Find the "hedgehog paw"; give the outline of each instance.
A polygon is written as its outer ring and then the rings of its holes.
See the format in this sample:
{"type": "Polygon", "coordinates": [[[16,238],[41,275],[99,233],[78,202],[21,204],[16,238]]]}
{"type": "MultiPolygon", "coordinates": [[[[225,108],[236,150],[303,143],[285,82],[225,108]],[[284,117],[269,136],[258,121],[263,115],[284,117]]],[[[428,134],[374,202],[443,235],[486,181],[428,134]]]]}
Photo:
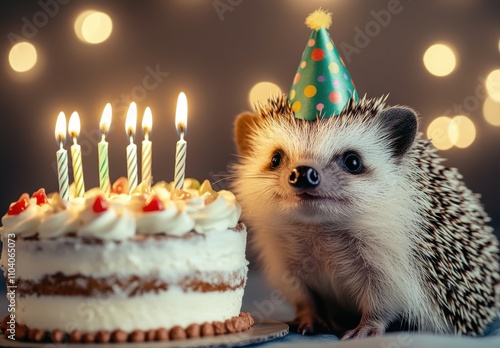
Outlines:
{"type": "Polygon", "coordinates": [[[348,331],[342,336],[342,340],[351,339],[358,339],[367,337],[372,336],[377,336],[382,335],[385,331],[385,325],[378,322],[372,322],[362,321],[356,328],[348,331]]]}
{"type": "Polygon", "coordinates": [[[306,335],[310,335],[327,330],[327,326],[325,322],[315,314],[313,310],[309,308],[304,308],[297,312],[295,318],[290,322],[288,323],[293,331],[294,328],[299,334],[306,335]]]}

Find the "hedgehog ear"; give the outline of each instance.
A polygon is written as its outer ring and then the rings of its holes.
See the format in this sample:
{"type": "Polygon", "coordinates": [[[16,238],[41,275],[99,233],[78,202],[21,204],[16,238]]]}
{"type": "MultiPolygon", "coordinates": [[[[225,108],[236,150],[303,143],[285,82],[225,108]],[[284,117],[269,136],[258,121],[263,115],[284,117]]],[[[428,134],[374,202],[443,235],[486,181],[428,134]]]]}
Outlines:
{"type": "Polygon", "coordinates": [[[234,133],[235,131],[235,140],[239,154],[247,156],[251,149],[251,145],[250,140],[252,135],[255,131],[260,118],[258,115],[250,112],[243,112],[236,117],[235,126],[234,133]]]}
{"type": "Polygon", "coordinates": [[[391,145],[393,154],[395,157],[399,157],[405,154],[409,150],[415,139],[417,133],[418,121],[415,111],[406,107],[392,107],[382,111],[379,116],[383,130],[385,130],[391,145]]]}

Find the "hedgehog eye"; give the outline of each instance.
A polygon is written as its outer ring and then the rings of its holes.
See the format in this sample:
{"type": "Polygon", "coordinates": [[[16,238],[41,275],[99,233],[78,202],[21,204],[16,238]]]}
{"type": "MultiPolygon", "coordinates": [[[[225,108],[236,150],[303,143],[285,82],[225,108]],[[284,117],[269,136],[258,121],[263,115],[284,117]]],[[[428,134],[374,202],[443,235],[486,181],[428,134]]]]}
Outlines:
{"type": "Polygon", "coordinates": [[[281,164],[282,160],[282,156],[283,156],[281,151],[275,151],[271,159],[270,165],[272,169],[274,169],[278,167],[281,164]]]}
{"type": "Polygon", "coordinates": [[[363,167],[362,164],[360,156],[357,153],[353,152],[347,152],[343,154],[342,159],[343,166],[349,173],[354,174],[359,174],[362,170],[363,167]]]}

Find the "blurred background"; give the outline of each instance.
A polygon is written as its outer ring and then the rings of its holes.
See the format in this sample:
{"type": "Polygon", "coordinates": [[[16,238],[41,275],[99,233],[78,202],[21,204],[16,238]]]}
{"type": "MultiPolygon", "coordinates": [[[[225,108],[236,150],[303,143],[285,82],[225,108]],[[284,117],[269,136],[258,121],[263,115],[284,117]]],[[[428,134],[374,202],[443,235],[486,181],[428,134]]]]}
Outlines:
{"type": "MultiPolygon", "coordinates": [[[[309,13],[320,7],[333,12],[333,24],[329,31],[348,68],[360,95],[375,97],[390,93],[388,104],[410,105],[421,115],[421,131],[434,142],[449,165],[460,169],[469,187],[481,195],[498,234],[500,223],[500,2],[493,0],[447,0],[425,1],[397,0],[272,0],[182,0],[116,1],[40,0],[40,1],[0,1],[0,111],[0,211],[4,212],[24,192],[32,193],[42,186],[49,192],[57,191],[56,153],[58,146],[54,134],[57,115],[63,110],[68,120],[73,110],[79,113],[81,125],[78,141],[82,148],[84,178],[87,189],[98,185],[97,144],[101,137],[99,124],[105,104],[111,103],[113,110],[111,126],[108,136],[111,181],[126,175],[126,147],[129,140],[124,129],[127,110],[132,100],[138,104],[138,119],[135,140],[139,150],[144,137],[141,122],[146,105],[152,109],[153,181],[173,180],[175,147],[178,137],[175,126],[176,99],[180,91],[186,92],[188,104],[186,176],[213,181],[217,190],[227,186],[223,178],[236,152],[233,140],[233,122],[236,114],[251,108],[255,100],[263,100],[278,90],[288,92],[310,32],[303,23],[309,13]]],[[[266,299],[265,289],[250,281],[249,287],[266,299]]],[[[65,147],[69,149],[72,142],[67,136],[65,147]]],[[[264,302],[253,302],[257,308],[264,302]]]]}
{"type": "MultiPolygon", "coordinates": [[[[153,180],[173,180],[175,144],[178,139],[174,121],[177,96],[181,90],[187,94],[189,112],[188,116],[186,176],[215,182],[224,177],[236,151],[233,142],[233,122],[236,114],[251,108],[255,100],[264,100],[276,90],[288,91],[310,32],[303,23],[306,16],[320,6],[334,13],[330,32],[356,84],[359,93],[374,97],[389,93],[389,103],[413,106],[421,114],[421,131],[431,138],[451,165],[459,168],[470,188],[480,193],[496,228],[500,223],[499,185],[500,165],[500,7],[499,1],[441,0],[430,2],[399,0],[312,1],[274,0],[225,0],[113,1],[42,0],[36,1],[4,1],[0,2],[1,106],[0,131],[0,210],[4,211],[24,192],[31,193],[43,186],[49,193],[57,190],[55,125],[58,112],[64,111],[68,120],[73,110],[79,113],[81,125],[78,141],[82,147],[84,180],[87,189],[98,185],[97,144],[101,136],[99,124],[105,103],[111,103],[114,112],[108,137],[111,181],[126,175],[126,145],[125,118],[131,101],[138,104],[138,121],[134,140],[139,149],[144,137],[141,122],[145,106],[152,108],[153,180]]],[[[68,150],[73,141],[67,136],[65,146],[68,150]]],[[[227,185],[222,181],[214,185],[219,189],[227,185]]]]}

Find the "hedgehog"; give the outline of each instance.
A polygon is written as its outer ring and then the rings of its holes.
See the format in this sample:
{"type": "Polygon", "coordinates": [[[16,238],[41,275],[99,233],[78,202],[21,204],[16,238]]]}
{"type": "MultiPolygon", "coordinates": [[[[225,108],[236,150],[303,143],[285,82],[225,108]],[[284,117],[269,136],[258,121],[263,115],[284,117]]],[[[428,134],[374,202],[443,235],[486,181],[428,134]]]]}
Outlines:
{"type": "Polygon", "coordinates": [[[386,97],[370,99],[350,100],[338,116],[307,121],[295,117],[285,94],[268,99],[268,104],[258,106],[255,113],[245,112],[237,116],[235,123],[235,137],[239,158],[232,168],[232,187],[243,210],[243,219],[249,226],[251,242],[270,285],[282,291],[295,308],[295,318],[291,323],[299,333],[332,332],[344,339],[380,335],[390,329],[466,335],[481,335],[485,329],[500,314],[500,286],[499,245],[479,196],[466,187],[457,169],[446,167],[433,145],[418,132],[419,117],[413,109],[401,106],[386,106],[386,97]]]}

